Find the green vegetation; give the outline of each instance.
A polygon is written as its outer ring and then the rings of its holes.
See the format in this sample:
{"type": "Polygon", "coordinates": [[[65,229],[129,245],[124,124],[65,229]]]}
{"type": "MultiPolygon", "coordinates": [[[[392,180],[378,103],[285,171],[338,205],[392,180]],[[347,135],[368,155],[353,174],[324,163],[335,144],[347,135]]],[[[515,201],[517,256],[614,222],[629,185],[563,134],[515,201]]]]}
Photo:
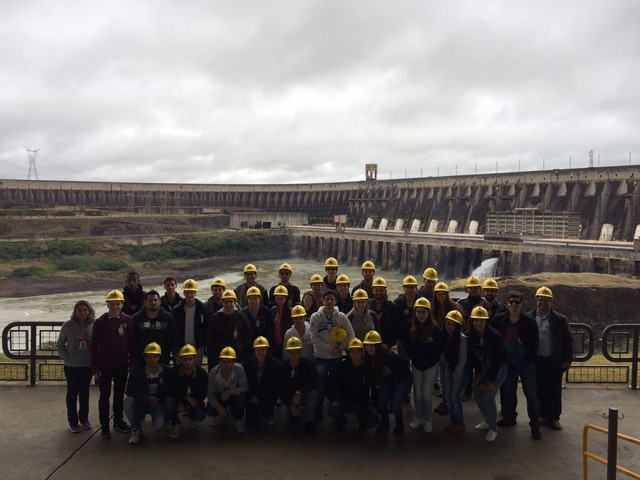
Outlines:
{"type": "Polygon", "coordinates": [[[0,243],[0,260],[6,261],[19,260],[34,260],[44,258],[59,258],[64,256],[77,255],[85,255],[93,253],[97,250],[94,243],[86,240],[71,240],[32,241],[8,242],[0,243]]]}
{"type": "Polygon", "coordinates": [[[128,266],[127,262],[121,260],[108,258],[95,257],[78,255],[79,256],[71,256],[53,259],[52,263],[58,270],[65,271],[120,271],[126,269],[128,266]]]}
{"type": "Polygon", "coordinates": [[[24,278],[32,277],[40,275],[44,272],[44,268],[39,266],[28,266],[26,267],[18,267],[12,270],[10,275],[13,277],[24,278]]]}

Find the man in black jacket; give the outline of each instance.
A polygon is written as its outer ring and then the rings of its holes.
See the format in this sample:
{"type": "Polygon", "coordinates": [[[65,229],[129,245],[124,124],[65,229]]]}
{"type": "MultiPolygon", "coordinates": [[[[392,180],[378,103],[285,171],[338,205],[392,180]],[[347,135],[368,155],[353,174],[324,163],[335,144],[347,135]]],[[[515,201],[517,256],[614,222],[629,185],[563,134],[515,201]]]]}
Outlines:
{"type": "Polygon", "coordinates": [[[175,319],[172,314],[160,307],[161,301],[158,291],[152,290],[145,294],[145,298],[144,307],[132,317],[134,329],[135,348],[134,351],[136,365],[145,365],[145,360],[143,353],[147,345],[153,342],[160,344],[162,352],[160,363],[167,365],[170,363],[170,355],[176,346],[178,334],[177,325],[175,319]]]}
{"type": "Polygon", "coordinates": [[[499,314],[493,319],[491,326],[497,330],[503,338],[505,350],[507,354],[508,364],[507,376],[501,388],[501,401],[503,418],[497,422],[497,426],[506,427],[516,425],[517,389],[518,376],[520,378],[527,403],[527,409],[531,431],[531,437],[538,441],[541,437],[539,426],[540,406],[537,398],[536,379],[536,365],[538,346],[538,327],[533,319],[522,312],[523,295],[517,291],[511,291],[508,295],[508,312],[499,314]]]}
{"type": "Polygon", "coordinates": [[[545,424],[556,430],[562,429],[560,418],[562,407],[562,376],[569,369],[573,356],[573,343],[572,334],[567,317],[551,308],[553,297],[552,291],[547,287],[542,287],[537,290],[535,297],[537,308],[527,314],[536,320],[539,332],[539,342],[536,367],[537,373],[537,390],[540,407],[541,424],[545,424]]]}
{"type": "Polygon", "coordinates": [[[197,352],[196,361],[196,365],[201,366],[203,360],[206,337],[207,320],[204,306],[202,302],[196,298],[196,293],[198,289],[198,284],[192,279],[188,279],[183,284],[183,292],[184,298],[172,311],[178,327],[178,338],[174,355],[176,357],[177,350],[184,345],[189,344],[195,347],[197,352]]]}

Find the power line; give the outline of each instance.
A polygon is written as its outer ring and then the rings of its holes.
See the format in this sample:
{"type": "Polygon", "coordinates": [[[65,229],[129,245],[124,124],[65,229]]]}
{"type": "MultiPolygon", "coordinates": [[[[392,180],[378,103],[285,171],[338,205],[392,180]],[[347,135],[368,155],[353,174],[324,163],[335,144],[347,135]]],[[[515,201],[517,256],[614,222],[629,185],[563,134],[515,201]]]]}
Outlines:
{"type": "Polygon", "coordinates": [[[32,180],[32,171],[35,178],[33,179],[38,180],[37,168],[36,167],[36,162],[38,155],[39,149],[31,149],[24,147],[27,152],[29,164],[28,180],[32,180]]]}

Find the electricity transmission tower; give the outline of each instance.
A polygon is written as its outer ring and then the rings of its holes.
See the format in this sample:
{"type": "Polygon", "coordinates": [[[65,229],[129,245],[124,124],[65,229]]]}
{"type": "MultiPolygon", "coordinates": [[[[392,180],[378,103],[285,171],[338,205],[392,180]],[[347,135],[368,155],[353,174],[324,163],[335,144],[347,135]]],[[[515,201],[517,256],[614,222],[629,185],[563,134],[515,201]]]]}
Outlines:
{"type": "Polygon", "coordinates": [[[32,180],[32,171],[35,180],[38,180],[37,168],[36,167],[36,162],[38,155],[39,149],[31,149],[24,147],[27,152],[29,164],[28,180],[32,180]]]}

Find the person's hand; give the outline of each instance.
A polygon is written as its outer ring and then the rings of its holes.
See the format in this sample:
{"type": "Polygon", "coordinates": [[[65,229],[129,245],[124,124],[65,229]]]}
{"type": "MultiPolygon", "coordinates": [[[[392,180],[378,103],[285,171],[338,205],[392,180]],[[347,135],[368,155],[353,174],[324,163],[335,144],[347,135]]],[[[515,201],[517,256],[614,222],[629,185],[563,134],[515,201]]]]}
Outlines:
{"type": "Polygon", "coordinates": [[[247,404],[254,405],[258,404],[258,399],[254,394],[247,402],[247,404]]]}
{"type": "Polygon", "coordinates": [[[336,400],[336,401],[331,402],[330,405],[332,407],[338,407],[340,406],[340,402],[336,400]]]}
{"type": "Polygon", "coordinates": [[[223,401],[227,401],[231,396],[231,394],[230,390],[228,390],[222,393],[221,398],[223,401]]]}
{"type": "Polygon", "coordinates": [[[94,376],[97,382],[98,381],[100,380],[102,375],[101,376],[101,372],[96,372],[94,375],[94,376]]]}
{"type": "Polygon", "coordinates": [[[297,407],[298,406],[300,405],[301,401],[301,393],[300,391],[296,391],[293,397],[292,401],[292,405],[297,407]]]}
{"type": "Polygon", "coordinates": [[[496,393],[495,385],[491,382],[487,381],[484,386],[484,388],[489,394],[493,394],[496,393]]]}
{"type": "Polygon", "coordinates": [[[293,417],[299,417],[301,413],[297,406],[291,405],[290,408],[290,412],[293,417]]]}
{"type": "Polygon", "coordinates": [[[384,366],[382,370],[382,373],[384,377],[390,376],[392,372],[388,366],[384,366]]]}
{"type": "Polygon", "coordinates": [[[217,408],[217,412],[220,417],[224,418],[228,418],[229,416],[229,412],[226,408],[221,405],[220,404],[217,408]]]}
{"type": "Polygon", "coordinates": [[[197,401],[197,400],[192,397],[188,395],[185,399],[189,404],[192,408],[196,406],[198,402],[197,401]]]}
{"type": "Polygon", "coordinates": [[[335,356],[337,356],[341,355],[342,352],[341,351],[338,347],[333,347],[331,351],[331,354],[335,356]]]}
{"type": "Polygon", "coordinates": [[[148,398],[149,404],[154,405],[158,404],[160,401],[160,400],[157,396],[151,395],[150,394],[148,398]]]}

